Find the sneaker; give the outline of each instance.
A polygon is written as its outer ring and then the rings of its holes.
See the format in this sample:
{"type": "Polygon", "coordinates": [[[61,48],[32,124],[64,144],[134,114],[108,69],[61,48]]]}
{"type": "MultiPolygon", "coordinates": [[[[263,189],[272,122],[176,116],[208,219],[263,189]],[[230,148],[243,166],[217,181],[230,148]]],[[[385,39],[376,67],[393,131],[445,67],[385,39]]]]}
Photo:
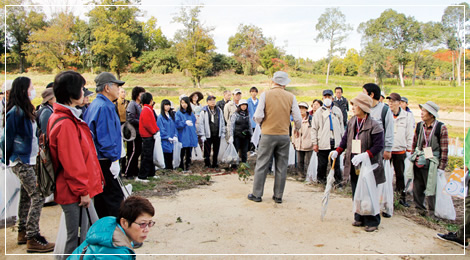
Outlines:
{"type": "Polygon", "coordinates": [[[464,245],[464,241],[459,239],[456,234],[455,232],[450,232],[447,234],[443,234],[439,233],[437,234],[437,238],[442,239],[440,240],[448,241],[461,246],[463,247],[467,247],[468,246],[468,242],[467,241],[464,245]]]}
{"type": "Polygon", "coordinates": [[[137,182],[147,183],[150,181],[147,179],[141,179],[137,177],[135,180],[137,182]]]}
{"type": "Polygon", "coordinates": [[[27,240],[27,253],[43,253],[50,252],[54,250],[55,244],[53,243],[49,243],[44,237],[39,234],[36,235],[36,236],[32,238],[27,240]]]}
{"type": "Polygon", "coordinates": [[[373,232],[378,230],[378,227],[376,226],[367,226],[363,229],[367,232],[373,232]]]}
{"type": "Polygon", "coordinates": [[[401,199],[399,200],[399,204],[407,208],[411,206],[405,201],[407,200],[401,199]]]}
{"type": "Polygon", "coordinates": [[[26,232],[27,231],[18,231],[18,235],[17,242],[18,245],[22,245],[27,243],[26,232]]]}
{"type": "Polygon", "coordinates": [[[383,212],[382,211],[382,216],[385,218],[391,218],[391,215],[387,213],[383,212]]]}
{"type": "Polygon", "coordinates": [[[252,157],[256,155],[256,152],[251,152],[250,155],[250,157],[252,157]]]}
{"type": "Polygon", "coordinates": [[[160,176],[153,176],[150,178],[156,179],[160,179],[160,176]]]}
{"type": "Polygon", "coordinates": [[[363,227],[364,226],[362,222],[358,221],[354,221],[352,224],[352,226],[359,227],[363,227]]]}
{"type": "Polygon", "coordinates": [[[281,204],[282,202],[282,198],[278,198],[273,195],[272,199],[276,202],[275,203],[281,204]]]}
{"type": "Polygon", "coordinates": [[[247,196],[249,200],[256,202],[261,202],[262,200],[262,198],[261,197],[257,197],[252,194],[250,194],[247,196]]]}

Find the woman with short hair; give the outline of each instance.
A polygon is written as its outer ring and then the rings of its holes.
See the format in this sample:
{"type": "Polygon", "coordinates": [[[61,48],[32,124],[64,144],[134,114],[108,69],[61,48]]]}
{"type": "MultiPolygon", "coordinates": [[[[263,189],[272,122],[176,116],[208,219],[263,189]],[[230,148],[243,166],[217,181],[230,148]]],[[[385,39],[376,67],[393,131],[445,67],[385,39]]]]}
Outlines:
{"type": "MultiPolygon", "coordinates": [[[[47,131],[52,162],[56,171],[56,188],[54,192],[55,201],[60,205],[64,213],[67,233],[67,238],[65,245],[64,254],[71,254],[78,244],[79,217],[84,208],[94,211],[90,200],[95,196],[103,192],[104,179],[98,159],[91,132],[88,126],[80,117],[82,110],[75,107],[83,102],[84,94],[83,88],[86,82],[82,75],[73,71],[64,71],[55,76],[53,89],[57,100],[54,106],[54,112],[51,116],[47,131]]],[[[81,240],[86,239],[83,231],[81,240]]],[[[82,226],[85,231],[88,227],[82,226]]]]}
{"type": "Polygon", "coordinates": [[[139,167],[138,162],[142,152],[142,138],[139,132],[139,123],[140,115],[142,110],[141,101],[141,96],[146,90],[142,87],[137,86],[132,89],[131,97],[132,99],[128,105],[126,111],[126,120],[134,127],[136,134],[135,139],[127,142],[127,161],[128,163],[124,174],[127,179],[131,179],[135,177],[139,174],[139,167]]]}

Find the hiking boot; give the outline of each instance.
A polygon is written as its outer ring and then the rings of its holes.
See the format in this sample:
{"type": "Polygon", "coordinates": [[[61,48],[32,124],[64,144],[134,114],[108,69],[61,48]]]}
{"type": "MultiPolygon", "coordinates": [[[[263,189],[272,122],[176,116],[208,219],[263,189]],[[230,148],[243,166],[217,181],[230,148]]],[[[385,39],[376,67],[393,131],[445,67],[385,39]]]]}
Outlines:
{"type": "Polygon", "coordinates": [[[18,245],[22,245],[27,243],[26,232],[27,231],[18,231],[18,235],[17,242],[18,245]]]}
{"type": "Polygon", "coordinates": [[[352,226],[359,227],[360,227],[364,226],[362,222],[358,221],[354,221],[352,224],[352,226]]]}
{"type": "Polygon", "coordinates": [[[467,241],[464,245],[464,241],[459,239],[456,234],[455,232],[449,232],[448,234],[444,234],[438,233],[437,236],[440,239],[446,241],[448,241],[461,246],[464,247],[468,246],[468,242],[467,241]]]}
{"type": "Polygon", "coordinates": [[[261,202],[262,200],[262,198],[261,197],[257,197],[252,194],[249,194],[248,197],[249,200],[256,202],[261,202]]]}
{"type": "Polygon", "coordinates": [[[43,253],[50,252],[54,250],[55,244],[53,243],[49,243],[44,237],[39,234],[36,235],[36,236],[32,238],[27,240],[27,252],[30,253],[43,253]]]}

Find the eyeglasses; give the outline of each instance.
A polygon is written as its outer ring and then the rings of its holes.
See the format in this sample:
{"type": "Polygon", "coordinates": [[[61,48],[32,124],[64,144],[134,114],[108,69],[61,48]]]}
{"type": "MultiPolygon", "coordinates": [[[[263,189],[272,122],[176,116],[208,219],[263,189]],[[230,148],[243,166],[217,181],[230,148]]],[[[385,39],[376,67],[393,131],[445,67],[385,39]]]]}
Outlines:
{"type": "Polygon", "coordinates": [[[145,229],[148,226],[150,228],[154,226],[156,222],[155,221],[151,221],[147,223],[146,222],[142,223],[132,222],[140,226],[141,229],[145,229]]]}

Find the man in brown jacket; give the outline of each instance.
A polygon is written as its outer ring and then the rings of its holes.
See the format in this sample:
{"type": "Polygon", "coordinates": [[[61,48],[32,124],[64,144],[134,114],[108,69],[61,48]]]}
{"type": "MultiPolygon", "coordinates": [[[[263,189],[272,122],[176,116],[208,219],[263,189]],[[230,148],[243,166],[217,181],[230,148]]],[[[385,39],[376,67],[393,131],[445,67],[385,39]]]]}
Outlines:
{"type": "Polygon", "coordinates": [[[269,90],[261,94],[258,107],[253,117],[256,123],[260,124],[261,128],[261,135],[255,172],[253,188],[253,192],[248,195],[248,199],[257,202],[261,202],[269,163],[273,156],[275,160],[275,176],[273,200],[277,203],[282,203],[282,198],[286,180],[290,139],[289,135],[290,115],[292,115],[295,123],[295,129],[300,130],[302,121],[300,111],[295,96],[285,90],[285,86],[291,81],[286,72],[279,71],[274,74],[272,79],[274,86],[269,90]]]}

